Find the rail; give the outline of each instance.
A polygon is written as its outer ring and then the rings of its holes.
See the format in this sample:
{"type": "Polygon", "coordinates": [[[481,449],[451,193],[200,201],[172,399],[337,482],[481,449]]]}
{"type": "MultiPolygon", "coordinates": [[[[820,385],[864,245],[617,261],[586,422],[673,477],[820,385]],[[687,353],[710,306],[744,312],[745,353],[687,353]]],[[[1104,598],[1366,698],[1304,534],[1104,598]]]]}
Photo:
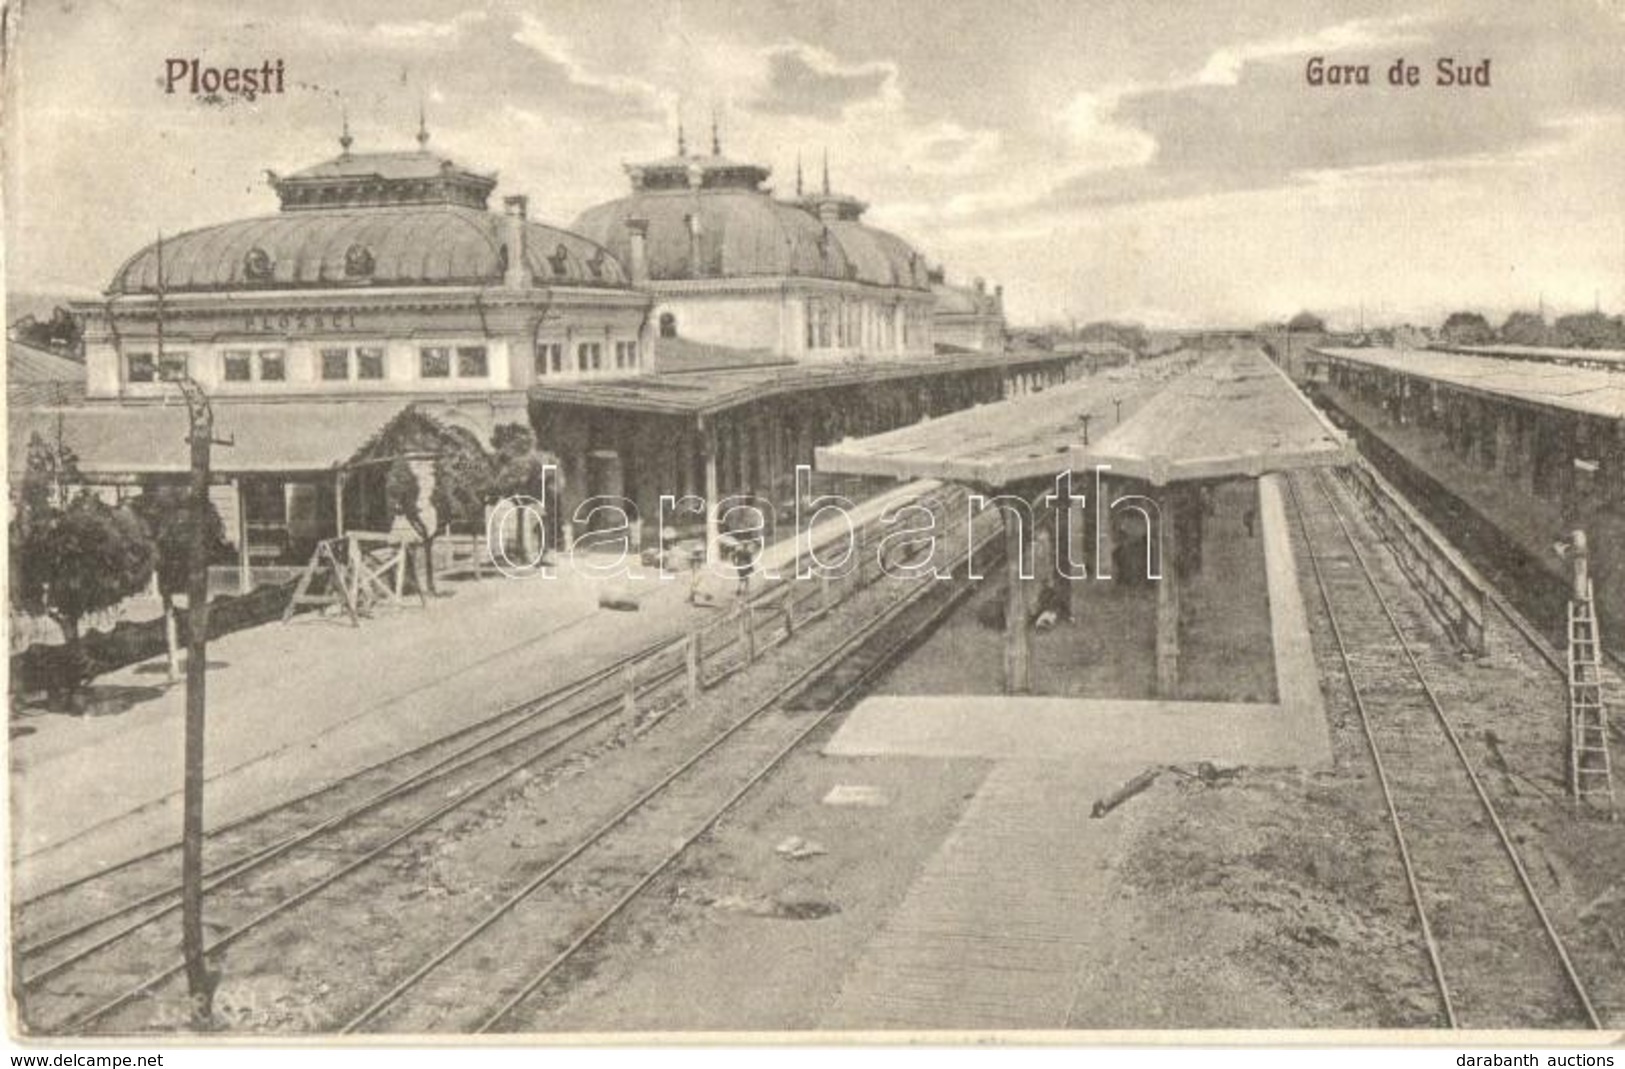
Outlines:
{"type": "Polygon", "coordinates": [[[1404,497],[1367,464],[1361,463],[1341,468],[1339,474],[1362,501],[1397,560],[1429,604],[1461,644],[1475,655],[1487,652],[1486,614],[1490,604],[1490,585],[1404,497]]]}

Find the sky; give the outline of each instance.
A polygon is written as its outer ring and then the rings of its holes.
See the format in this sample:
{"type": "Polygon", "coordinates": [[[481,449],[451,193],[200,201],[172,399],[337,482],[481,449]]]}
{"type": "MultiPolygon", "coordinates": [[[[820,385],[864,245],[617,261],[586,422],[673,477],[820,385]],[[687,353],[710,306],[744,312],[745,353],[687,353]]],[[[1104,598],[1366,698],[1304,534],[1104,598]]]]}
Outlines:
{"type": "Polygon", "coordinates": [[[834,187],[872,204],[867,220],[905,236],[957,281],[1002,282],[1015,324],[1125,319],[1160,325],[1246,325],[1312,308],[1336,324],[1437,321],[1452,309],[1574,311],[1625,307],[1625,0],[1275,0],[1007,0],[994,4],[961,0],[538,0],[484,4],[454,0],[247,0],[26,0],[10,20],[5,82],[5,264],[8,290],[91,296],[152,236],[275,211],[265,171],[290,172],[337,154],[342,113],[347,113],[358,151],[412,148],[421,102],[436,150],[500,178],[497,194],[528,193],[533,217],[566,227],[581,210],[626,192],[625,164],[672,154],[680,119],[692,149],[707,149],[714,113],[726,155],[771,165],[777,189],[791,190],[799,156],[811,181],[827,151],[834,187]],[[224,67],[284,61],[285,93],[211,101],[162,88],[166,58],[224,67]],[[1312,58],[1369,68],[1370,86],[1310,86],[1305,67],[1312,58]],[[1438,58],[1490,65],[1490,87],[1433,85],[1438,58]],[[1417,88],[1390,87],[1386,70],[1398,59],[1420,67],[1417,88]]]}

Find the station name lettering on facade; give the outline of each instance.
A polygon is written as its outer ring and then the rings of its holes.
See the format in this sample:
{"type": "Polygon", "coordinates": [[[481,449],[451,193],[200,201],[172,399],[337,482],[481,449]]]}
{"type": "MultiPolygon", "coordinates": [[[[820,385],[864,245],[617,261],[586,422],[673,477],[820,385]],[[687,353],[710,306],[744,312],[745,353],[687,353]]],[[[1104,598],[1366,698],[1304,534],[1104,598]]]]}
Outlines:
{"type": "Polygon", "coordinates": [[[244,330],[248,333],[287,333],[294,332],[319,333],[331,331],[353,331],[358,329],[354,312],[327,312],[319,313],[302,312],[298,313],[248,313],[244,318],[244,330]]]}

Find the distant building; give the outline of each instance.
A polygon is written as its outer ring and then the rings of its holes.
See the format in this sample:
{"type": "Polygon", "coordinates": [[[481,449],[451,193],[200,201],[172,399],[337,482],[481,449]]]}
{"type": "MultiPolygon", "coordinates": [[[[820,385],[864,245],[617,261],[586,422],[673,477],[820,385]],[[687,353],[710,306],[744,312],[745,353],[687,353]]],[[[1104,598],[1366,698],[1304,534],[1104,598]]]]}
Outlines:
{"type": "Polygon", "coordinates": [[[935,301],[932,320],[934,341],[939,350],[1002,351],[1006,348],[1006,324],[1003,306],[1003,286],[995,286],[990,293],[984,280],[978,277],[969,287],[949,284],[942,269],[938,268],[931,271],[932,292],[935,301]]]}

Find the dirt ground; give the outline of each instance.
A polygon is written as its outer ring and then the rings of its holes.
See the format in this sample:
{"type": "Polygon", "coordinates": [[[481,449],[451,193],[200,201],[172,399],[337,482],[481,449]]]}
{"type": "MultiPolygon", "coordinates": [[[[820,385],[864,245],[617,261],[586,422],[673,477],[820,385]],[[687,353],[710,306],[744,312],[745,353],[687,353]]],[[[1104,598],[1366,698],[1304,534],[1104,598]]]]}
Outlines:
{"type": "MultiPolygon", "coordinates": [[[[1204,521],[1205,545],[1201,569],[1186,578],[1181,609],[1181,698],[1203,701],[1274,702],[1276,695],[1262,537],[1248,531],[1246,515],[1257,510],[1256,482],[1240,479],[1217,485],[1210,496],[1212,512],[1204,521]]],[[[1155,663],[1156,585],[1134,586],[1091,578],[1079,581],[1074,619],[1032,634],[1033,693],[1050,696],[1145,699],[1156,697],[1155,663]]],[[[879,690],[891,694],[998,694],[1003,672],[1000,633],[1005,586],[997,576],[990,576],[968,603],[901,665],[879,690]]]]}

